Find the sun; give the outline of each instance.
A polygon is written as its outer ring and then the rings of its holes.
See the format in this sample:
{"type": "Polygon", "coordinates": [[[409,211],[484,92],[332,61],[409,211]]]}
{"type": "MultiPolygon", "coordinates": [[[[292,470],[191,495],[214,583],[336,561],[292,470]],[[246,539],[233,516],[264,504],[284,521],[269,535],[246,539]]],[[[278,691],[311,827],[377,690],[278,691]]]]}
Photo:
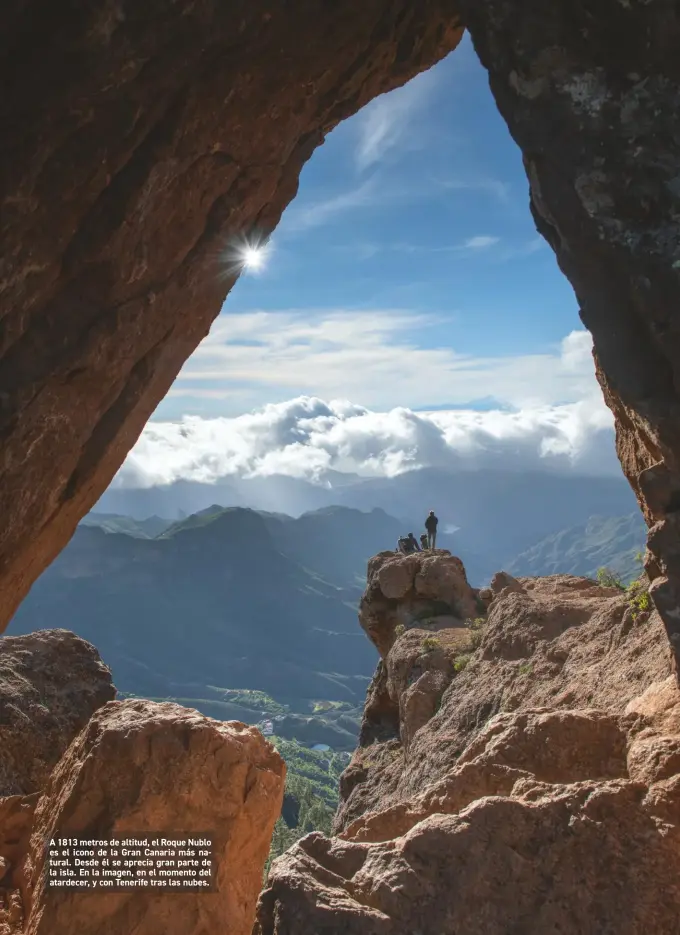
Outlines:
{"type": "Polygon", "coordinates": [[[262,270],[265,264],[266,258],[265,248],[256,246],[248,246],[242,249],[242,264],[244,269],[256,272],[262,270]]]}
{"type": "Polygon", "coordinates": [[[237,277],[241,274],[257,275],[265,269],[270,260],[272,248],[269,239],[254,234],[248,237],[242,235],[232,239],[225,247],[221,253],[220,258],[224,274],[237,277]]]}

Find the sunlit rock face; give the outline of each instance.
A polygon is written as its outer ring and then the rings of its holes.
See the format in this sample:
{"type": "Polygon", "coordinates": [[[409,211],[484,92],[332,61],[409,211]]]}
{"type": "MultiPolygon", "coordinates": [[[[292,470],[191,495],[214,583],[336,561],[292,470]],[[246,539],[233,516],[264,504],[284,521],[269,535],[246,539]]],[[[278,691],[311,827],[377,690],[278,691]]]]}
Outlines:
{"type": "MultiPolygon", "coordinates": [[[[386,555],[371,560],[363,610],[372,620],[371,632],[392,638],[368,694],[360,743],[341,781],[341,804],[335,820],[335,837],[311,833],[274,862],[258,905],[255,935],[316,935],[341,931],[355,935],[396,935],[405,931],[429,935],[458,932],[486,935],[558,931],[570,935],[608,931],[639,935],[651,931],[675,935],[680,902],[676,885],[680,831],[680,693],[670,671],[665,630],[657,613],[632,607],[629,595],[581,577],[514,578],[498,574],[479,618],[466,624],[452,615],[408,620],[412,556],[386,559],[401,564],[383,577],[394,604],[388,604],[373,583],[386,555]]],[[[432,555],[442,574],[430,576],[433,598],[445,599],[451,555],[432,555]]]]}
{"type": "Polygon", "coordinates": [[[593,336],[598,379],[616,419],[617,452],[651,530],[646,566],[654,581],[651,592],[671,642],[676,668],[680,654],[680,558],[677,545],[680,498],[680,399],[678,388],[680,313],[680,225],[677,218],[680,181],[680,78],[676,51],[680,36],[680,10],[676,4],[621,0],[597,11],[562,0],[547,5],[539,0],[490,0],[484,3],[461,0],[460,9],[485,68],[498,106],[522,152],[529,181],[531,209],[538,229],[553,248],[560,266],[574,287],[583,322],[593,336]]]}
{"type": "Polygon", "coordinates": [[[284,761],[257,729],[238,722],[220,722],[175,704],[136,700],[108,703],[94,715],[57,764],[34,812],[29,852],[24,865],[26,932],[35,935],[81,932],[85,935],[122,935],[133,930],[143,935],[224,931],[230,935],[249,935],[274,824],[281,810],[285,775],[284,761]],[[45,841],[62,836],[105,840],[165,831],[171,839],[199,830],[210,835],[213,846],[214,892],[191,890],[170,897],[160,892],[138,892],[130,888],[89,898],[79,890],[48,886],[45,841]]]}

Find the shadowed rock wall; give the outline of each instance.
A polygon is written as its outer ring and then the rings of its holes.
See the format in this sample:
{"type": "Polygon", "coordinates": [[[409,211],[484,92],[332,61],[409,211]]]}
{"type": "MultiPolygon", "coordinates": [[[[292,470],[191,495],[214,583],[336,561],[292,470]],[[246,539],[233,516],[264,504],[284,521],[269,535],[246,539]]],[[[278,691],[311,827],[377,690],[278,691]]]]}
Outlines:
{"type": "Polygon", "coordinates": [[[489,78],[496,103],[522,153],[530,185],[531,209],[539,231],[554,249],[559,265],[574,287],[583,323],[593,335],[598,378],[617,422],[617,452],[651,530],[645,567],[653,581],[651,593],[666,627],[677,664],[680,654],[680,404],[677,381],[680,375],[680,61],[680,9],[674,0],[609,0],[596,6],[584,0],[485,0],[461,0],[460,9],[489,78]]]}

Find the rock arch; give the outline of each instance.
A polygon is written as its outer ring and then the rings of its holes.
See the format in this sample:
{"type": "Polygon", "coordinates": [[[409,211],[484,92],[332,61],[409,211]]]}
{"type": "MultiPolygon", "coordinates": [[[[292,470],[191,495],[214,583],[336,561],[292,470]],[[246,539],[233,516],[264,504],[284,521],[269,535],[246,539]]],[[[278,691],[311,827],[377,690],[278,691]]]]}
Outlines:
{"type": "Polygon", "coordinates": [[[46,0],[9,0],[0,15],[0,74],[5,91],[0,107],[0,527],[0,629],[4,627],[35,579],[69,539],[77,523],[103,492],[182,365],[207,332],[236,276],[223,263],[223,249],[232,235],[270,232],[296,191],[299,171],[327,131],[378,94],[398,86],[454,49],[466,24],[489,78],[497,104],[524,156],[534,218],[576,291],[584,324],[593,334],[598,379],[616,419],[618,455],[651,529],[646,563],[654,596],[676,655],[680,659],[680,402],[676,381],[680,360],[680,15],[676,0],[608,0],[595,9],[584,0],[362,0],[257,0],[160,0],[50,3],[46,0]]]}

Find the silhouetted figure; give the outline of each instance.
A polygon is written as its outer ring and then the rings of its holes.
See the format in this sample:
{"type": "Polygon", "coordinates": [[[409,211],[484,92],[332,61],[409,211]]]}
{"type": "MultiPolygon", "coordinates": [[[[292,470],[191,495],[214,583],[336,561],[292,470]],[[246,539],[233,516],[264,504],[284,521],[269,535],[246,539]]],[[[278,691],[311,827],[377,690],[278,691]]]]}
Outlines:
{"type": "Polygon", "coordinates": [[[405,554],[409,554],[421,551],[420,547],[413,533],[409,533],[407,537],[401,537],[398,541],[397,551],[399,551],[405,554]]]}
{"type": "Polygon", "coordinates": [[[438,519],[431,509],[425,522],[425,526],[427,533],[428,543],[428,547],[433,550],[436,548],[436,542],[438,519]]]}
{"type": "Polygon", "coordinates": [[[427,534],[421,534],[420,536],[420,540],[421,550],[425,550],[429,548],[428,539],[428,538],[427,534]]]}

